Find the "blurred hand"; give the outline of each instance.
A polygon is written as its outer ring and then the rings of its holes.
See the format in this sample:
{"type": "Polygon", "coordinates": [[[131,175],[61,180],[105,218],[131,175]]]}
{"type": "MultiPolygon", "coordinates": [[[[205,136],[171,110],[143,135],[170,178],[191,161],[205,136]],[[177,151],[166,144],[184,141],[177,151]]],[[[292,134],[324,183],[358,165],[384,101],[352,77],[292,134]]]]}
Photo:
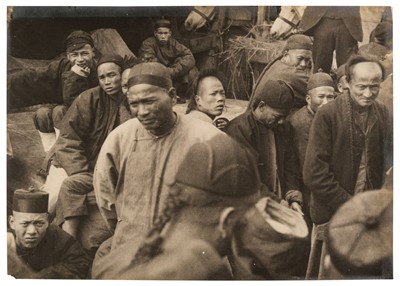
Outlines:
{"type": "Polygon", "coordinates": [[[84,67],[79,66],[75,64],[71,68],[72,71],[80,76],[87,78],[89,76],[90,72],[90,68],[86,66],[84,67]]]}
{"type": "Polygon", "coordinates": [[[222,129],[224,129],[228,124],[229,122],[230,121],[224,118],[217,118],[214,122],[214,124],[217,128],[222,129]]]}

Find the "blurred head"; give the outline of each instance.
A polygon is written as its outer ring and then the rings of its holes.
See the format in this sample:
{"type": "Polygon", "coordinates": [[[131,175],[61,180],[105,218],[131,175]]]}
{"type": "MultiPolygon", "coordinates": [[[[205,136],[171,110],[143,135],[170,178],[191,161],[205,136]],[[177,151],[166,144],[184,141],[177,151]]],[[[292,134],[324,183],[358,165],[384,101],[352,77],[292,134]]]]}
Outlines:
{"type": "Polygon", "coordinates": [[[301,34],[297,34],[290,37],[287,41],[284,49],[283,56],[281,60],[285,63],[291,66],[296,67],[296,69],[305,71],[306,70],[310,70],[312,66],[312,42],[309,36],[301,35],[301,34]]]}
{"type": "Polygon", "coordinates": [[[103,55],[99,60],[97,64],[97,71],[100,87],[104,90],[106,94],[110,95],[110,96],[118,94],[121,90],[121,75],[123,64],[123,59],[118,55],[114,55],[110,54],[108,55],[103,55]]]}
{"type": "Polygon", "coordinates": [[[151,133],[158,136],[168,132],[174,125],[176,120],[176,116],[171,108],[176,104],[176,92],[172,85],[172,81],[169,73],[166,67],[158,63],[150,62],[152,63],[142,63],[134,66],[131,70],[128,81],[128,91],[127,96],[132,115],[137,117],[143,126],[151,133]]]}
{"type": "Polygon", "coordinates": [[[66,51],[67,57],[71,64],[72,65],[77,65],[83,68],[87,67],[91,68],[93,64],[95,54],[94,51],[94,45],[93,40],[89,34],[83,31],[80,30],[72,32],[65,40],[66,51]]]}
{"type": "Polygon", "coordinates": [[[344,64],[339,67],[338,68],[336,74],[336,79],[337,89],[341,94],[346,89],[348,89],[348,85],[345,74],[345,64],[344,64]]]}
{"type": "Polygon", "coordinates": [[[307,85],[307,91],[306,100],[309,107],[315,112],[322,106],[334,99],[334,84],[332,79],[329,75],[325,73],[319,72],[311,75],[307,85]]]}
{"type": "Polygon", "coordinates": [[[128,82],[129,76],[131,69],[132,68],[126,68],[122,73],[121,77],[121,81],[122,91],[124,95],[127,95],[128,89],[128,82]]]}
{"type": "Polygon", "coordinates": [[[154,35],[160,45],[167,45],[172,35],[171,30],[171,26],[170,21],[163,19],[161,19],[156,21],[155,26],[154,35]]]}
{"type": "Polygon", "coordinates": [[[255,94],[252,107],[253,113],[257,120],[265,125],[270,128],[274,128],[284,123],[286,117],[290,112],[293,106],[294,99],[293,98],[293,92],[290,86],[284,82],[280,80],[275,81],[269,80],[262,88],[262,92],[255,94]]]}
{"type": "Polygon", "coordinates": [[[380,85],[384,76],[384,70],[380,62],[376,58],[368,56],[361,56],[357,55],[351,57],[347,62],[345,67],[346,73],[346,79],[348,83],[349,88],[349,92],[351,97],[355,103],[362,107],[366,107],[372,104],[379,94],[380,89],[380,85]]]}
{"type": "Polygon", "coordinates": [[[26,249],[32,249],[37,247],[44,237],[46,233],[49,223],[47,209],[48,211],[48,193],[44,192],[38,192],[22,190],[17,190],[14,192],[13,203],[13,215],[10,216],[9,220],[10,228],[14,231],[15,235],[16,244],[19,248],[26,249]]]}

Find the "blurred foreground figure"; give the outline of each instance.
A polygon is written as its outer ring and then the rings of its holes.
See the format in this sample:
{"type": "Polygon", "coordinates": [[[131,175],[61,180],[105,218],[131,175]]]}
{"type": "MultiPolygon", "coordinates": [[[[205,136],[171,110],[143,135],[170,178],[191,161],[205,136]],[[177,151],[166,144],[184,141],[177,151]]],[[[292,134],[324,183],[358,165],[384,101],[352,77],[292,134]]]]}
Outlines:
{"type": "Polygon", "coordinates": [[[191,147],[180,166],[175,179],[170,186],[170,191],[162,211],[136,252],[126,251],[134,248],[135,242],[129,241],[108,256],[100,266],[93,270],[93,277],[104,279],[129,279],[150,280],[169,279],[174,280],[233,279],[268,279],[289,278],[291,271],[290,266],[297,261],[298,250],[308,233],[307,228],[300,215],[268,198],[259,201],[261,183],[258,175],[256,162],[250,152],[228,137],[221,134],[205,142],[196,144],[191,147]],[[232,263],[233,276],[226,258],[227,254],[232,263]]]}
{"type": "Polygon", "coordinates": [[[391,189],[381,189],[383,190],[372,191],[357,195],[341,207],[333,217],[328,227],[327,244],[329,254],[323,262],[323,266],[326,270],[326,279],[393,279],[393,193],[391,189]]]}

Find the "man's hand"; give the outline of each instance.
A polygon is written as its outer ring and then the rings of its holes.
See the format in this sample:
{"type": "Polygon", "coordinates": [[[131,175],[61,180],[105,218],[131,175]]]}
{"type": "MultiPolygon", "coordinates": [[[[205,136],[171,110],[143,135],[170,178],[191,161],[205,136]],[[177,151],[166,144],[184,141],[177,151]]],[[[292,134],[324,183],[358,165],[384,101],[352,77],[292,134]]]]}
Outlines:
{"type": "Polygon", "coordinates": [[[90,68],[86,66],[82,67],[83,66],[79,66],[76,64],[71,67],[71,69],[72,71],[80,76],[87,78],[89,76],[90,72],[90,68]]]}
{"type": "Polygon", "coordinates": [[[290,208],[299,213],[302,215],[304,215],[303,211],[302,213],[302,208],[300,204],[296,202],[292,202],[290,205],[290,208]]]}
{"type": "Polygon", "coordinates": [[[35,273],[17,254],[16,249],[16,245],[14,235],[11,233],[7,233],[7,258],[8,274],[17,278],[35,278],[35,273]]]}
{"type": "Polygon", "coordinates": [[[222,129],[223,129],[228,125],[229,121],[228,119],[224,118],[217,118],[213,123],[217,128],[222,129]]]}

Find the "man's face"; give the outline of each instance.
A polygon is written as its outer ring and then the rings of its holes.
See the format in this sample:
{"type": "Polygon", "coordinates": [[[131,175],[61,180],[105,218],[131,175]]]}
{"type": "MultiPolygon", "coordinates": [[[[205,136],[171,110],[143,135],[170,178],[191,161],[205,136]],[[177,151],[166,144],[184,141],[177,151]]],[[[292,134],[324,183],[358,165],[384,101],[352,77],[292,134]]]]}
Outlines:
{"type": "Polygon", "coordinates": [[[296,67],[297,70],[303,70],[303,71],[312,69],[311,68],[312,58],[312,51],[308,50],[298,49],[294,49],[296,50],[288,50],[285,56],[284,55],[285,61],[286,63],[291,66],[296,67]]]}
{"type": "Polygon", "coordinates": [[[87,67],[91,68],[93,64],[94,53],[94,49],[88,44],[87,44],[81,48],[67,53],[67,57],[73,67],[75,64],[83,68],[87,67]]]}
{"type": "Polygon", "coordinates": [[[161,27],[162,28],[158,28],[154,33],[154,34],[160,45],[165,45],[169,42],[169,38],[170,40],[172,34],[170,29],[169,28],[161,27]]]}
{"type": "Polygon", "coordinates": [[[143,83],[132,86],[128,90],[128,101],[132,115],[137,117],[143,126],[150,132],[155,135],[160,135],[164,133],[166,126],[170,126],[173,125],[174,117],[172,108],[176,100],[177,99],[168,94],[167,90],[153,85],[143,83]]]}
{"type": "Polygon", "coordinates": [[[126,69],[122,72],[121,81],[122,91],[125,96],[126,96],[128,91],[128,87],[127,83],[128,85],[129,74],[131,70],[129,67],[128,69],[126,69]]]}
{"type": "Polygon", "coordinates": [[[13,214],[10,218],[10,226],[15,232],[16,238],[16,242],[17,246],[23,249],[31,249],[36,247],[42,240],[46,233],[48,226],[48,213],[29,213],[13,212],[13,214]]]}
{"type": "Polygon", "coordinates": [[[280,110],[272,108],[267,105],[264,104],[261,108],[259,104],[259,109],[260,107],[261,114],[260,118],[258,118],[261,122],[270,128],[275,128],[279,125],[283,124],[287,115],[288,115],[288,111],[280,110]]]}
{"type": "Polygon", "coordinates": [[[216,116],[220,115],[223,111],[225,104],[225,92],[222,84],[219,79],[213,76],[209,76],[200,80],[198,88],[198,92],[196,96],[196,101],[199,111],[203,112],[212,116],[216,116]]]}
{"type": "Polygon", "coordinates": [[[306,100],[310,108],[315,112],[322,106],[331,101],[334,99],[334,88],[329,86],[320,86],[322,87],[317,87],[309,91],[306,97],[306,100]]]}
{"type": "Polygon", "coordinates": [[[111,62],[107,62],[98,66],[97,70],[100,87],[104,90],[106,94],[111,95],[109,96],[114,95],[121,91],[121,67],[120,67],[116,64],[111,62]]]}
{"type": "Polygon", "coordinates": [[[363,107],[370,106],[378,96],[382,79],[382,71],[380,67],[377,63],[371,62],[363,62],[356,64],[350,68],[351,78],[349,82],[349,89],[350,95],[357,104],[363,107]]]}

